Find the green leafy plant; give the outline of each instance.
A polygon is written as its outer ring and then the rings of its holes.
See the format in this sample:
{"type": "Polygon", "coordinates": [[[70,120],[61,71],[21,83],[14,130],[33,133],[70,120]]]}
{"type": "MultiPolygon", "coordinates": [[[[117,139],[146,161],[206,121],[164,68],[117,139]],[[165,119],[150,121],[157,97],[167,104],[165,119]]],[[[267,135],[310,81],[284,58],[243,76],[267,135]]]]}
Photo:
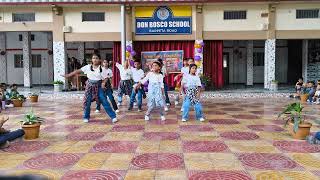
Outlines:
{"type": "Polygon", "coordinates": [[[298,131],[299,125],[300,124],[304,123],[304,118],[302,116],[302,111],[304,107],[302,106],[300,102],[294,102],[296,103],[292,103],[288,105],[287,105],[286,109],[279,114],[278,117],[279,119],[282,116],[284,116],[285,122],[285,126],[289,124],[291,122],[293,122],[294,126],[293,130],[296,132],[298,131]]]}
{"type": "Polygon", "coordinates": [[[278,81],[276,80],[272,80],[272,83],[277,83],[278,85],[278,81]]]}
{"type": "Polygon", "coordinates": [[[62,85],[65,83],[63,81],[57,80],[58,81],[54,81],[53,84],[57,84],[62,85]]]}
{"type": "Polygon", "coordinates": [[[31,110],[31,111],[25,115],[24,119],[20,121],[22,124],[23,125],[30,125],[38,123],[42,123],[43,121],[43,119],[39,117],[37,117],[34,113],[32,109],[31,110]]]}
{"type": "Polygon", "coordinates": [[[14,99],[18,100],[23,101],[26,99],[23,95],[16,94],[12,94],[10,98],[10,99],[14,100],[14,99]]]}
{"type": "Polygon", "coordinates": [[[201,75],[200,78],[202,84],[205,89],[210,89],[212,86],[212,82],[211,78],[207,75],[201,75]]]}

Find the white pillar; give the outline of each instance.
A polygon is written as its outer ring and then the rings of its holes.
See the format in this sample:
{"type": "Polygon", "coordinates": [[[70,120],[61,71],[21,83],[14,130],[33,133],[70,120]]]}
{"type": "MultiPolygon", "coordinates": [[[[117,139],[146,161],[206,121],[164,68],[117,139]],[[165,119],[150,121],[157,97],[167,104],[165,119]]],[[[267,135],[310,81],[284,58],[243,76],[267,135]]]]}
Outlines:
{"type": "Polygon", "coordinates": [[[83,61],[85,57],[85,42],[81,42],[79,43],[78,52],[78,60],[81,62],[79,63],[83,63],[83,61]]]}
{"type": "Polygon", "coordinates": [[[48,72],[49,80],[52,81],[53,81],[54,74],[53,69],[54,71],[53,58],[53,53],[49,54],[49,51],[54,52],[52,51],[53,49],[53,40],[52,33],[50,32],[48,32],[47,37],[47,41],[48,57],[48,72]]]}
{"type": "Polygon", "coordinates": [[[253,42],[254,41],[251,40],[247,41],[247,54],[246,52],[247,60],[247,81],[246,85],[248,86],[252,86],[253,84],[253,42]]]}
{"type": "Polygon", "coordinates": [[[266,89],[270,89],[271,81],[274,80],[275,80],[275,65],[276,47],[276,40],[274,39],[267,39],[265,42],[265,63],[264,84],[264,88],[266,89]]]}
{"type": "Polygon", "coordinates": [[[304,82],[307,82],[308,80],[308,75],[307,77],[308,71],[307,72],[308,66],[308,40],[303,40],[302,45],[302,76],[304,80],[304,82]]]}
{"type": "Polygon", "coordinates": [[[126,16],[125,5],[123,4],[121,4],[121,55],[122,63],[123,65],[126,58],[126,16]]]}
{"type": "Polygon", "coordinates": [[[31,32],[24,32],[22,33],[23,39],[23,43],[22,41],[23,47],[23,59],[24,77],[24,87],[32,87],[32,65],[31,42],[31,32]]]}
{"type": "Polygon", "coordinates": [[[5,57],[7,57],[6,53],[7,55],[6,48],[6,33],[4,32],[0,32],[0,53],[2,52],[5,54],[0,54],[0,83],[7,83],[7,58],[5,57]]]}
{"type": "Polygon", "coordinates": [[[53,54],[54,72],[54,81],[55,81],[59,80],[64,82],[65,89],[68,85],[66,83],[66,79],[61,75],[65,75],[67,71],[67,65],[66,48],[66,44],[64,41],[60,41],[56,42],[54,40],[53,45],[53,54]]]}

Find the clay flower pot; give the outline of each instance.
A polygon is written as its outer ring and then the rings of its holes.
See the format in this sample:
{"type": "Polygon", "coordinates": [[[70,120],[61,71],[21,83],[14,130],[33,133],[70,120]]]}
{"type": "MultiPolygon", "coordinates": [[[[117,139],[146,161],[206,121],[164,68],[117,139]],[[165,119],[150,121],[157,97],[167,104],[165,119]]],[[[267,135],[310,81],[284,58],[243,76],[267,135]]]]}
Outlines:
{"type": "Polygon", "coordinates": [[[301,94],[300,97],[301,102],[307,102],[308,96],[310,95],[306,94],[301,94]]]}
{"type": "Polygon", "coordinates": [[[297,132],[294,132],[294,126],[293,122],[290,122],[288,128],[289,126],[289,131],[292,136],[294,139],[305,140],[306,136],[308,136],[310,133],[310,129],[312,125],[311,123],[305,122],[301,124],[299,124],[299,128],[298,128],[297,132]]]}
{"type": "Polygon", "coordinates": [[[38,97],[40,96],[36,95],[32,95],[31,97],[30,95],[30,101],[33,102],[38,102],[38,97]]]}
{"type": "Polygon", "coordinates": [[[38,138],[39,137],[40,127],[41,124],[39,123],[34,123],[36,124],[26,125],[22,125],[22,129],[23,129],[25,133],[24,138],[25,139],[29,140],[38,138]]]}
{"type": "Polygon", "coordinates": [[[22,107],[23,103],[23,101],[18,99],[13,99],[11,100],[13,103],[14,107],[22,107]]]}

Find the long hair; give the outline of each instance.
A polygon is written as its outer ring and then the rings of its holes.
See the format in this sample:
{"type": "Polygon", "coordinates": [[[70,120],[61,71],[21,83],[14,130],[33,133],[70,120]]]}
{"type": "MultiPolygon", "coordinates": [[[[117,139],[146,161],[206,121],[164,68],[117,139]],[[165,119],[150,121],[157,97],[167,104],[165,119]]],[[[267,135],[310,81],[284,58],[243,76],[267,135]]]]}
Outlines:
{"type": "Polygon", "coordinates": [[[190,75],[191,69],[192,67],[196,67],[197,70],[197,65],[193,64],[192,63],[189,67],[189,73],[190,75]]]}

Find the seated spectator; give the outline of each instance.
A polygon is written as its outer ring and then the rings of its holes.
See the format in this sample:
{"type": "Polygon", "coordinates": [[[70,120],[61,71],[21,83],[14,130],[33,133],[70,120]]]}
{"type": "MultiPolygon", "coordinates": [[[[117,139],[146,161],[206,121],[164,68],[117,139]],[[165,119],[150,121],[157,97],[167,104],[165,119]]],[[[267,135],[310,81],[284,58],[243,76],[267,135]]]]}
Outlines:
{"type": "Polygon", "coordinates": [[[320,104],[320,80],[318,80],[317,83],[316,91],[314,97],[314,103],[319,104],[320,104]]]}
{"type": "Polygon", "coordinates": [[[315,85],[314,81],[309,81],[306,88],[306,92],[308,95],[308,100],[306,100],[310,103],[314,102],[313,101],[313,98],[315,94],[316,88],[315,90],[315,85]]]}
{"type": "Polygon", "coordinates": [[[21,129],[16,130],[11,132],[10,131],[5,129],[2,127],[5,122],[9,120],[9,118],[7,117],[0,117],[0,149],[5,148],[7,148],[9,145],[10,144],[9,141],[12,141],[18,138],[23,136],[24,135],[24,131],[21,129]]]}

